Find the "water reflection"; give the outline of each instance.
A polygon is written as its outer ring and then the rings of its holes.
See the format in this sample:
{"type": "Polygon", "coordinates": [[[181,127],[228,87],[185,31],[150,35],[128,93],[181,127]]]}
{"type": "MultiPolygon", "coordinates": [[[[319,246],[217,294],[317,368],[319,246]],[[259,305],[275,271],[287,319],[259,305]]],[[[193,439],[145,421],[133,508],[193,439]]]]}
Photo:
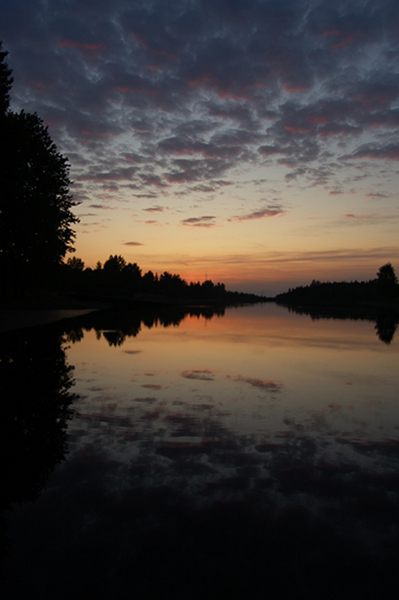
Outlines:
{"type": "Polygon", "coordinates": [[[338,307],[334,309],[327,307],[289,307],[288,310],[299,314],[305,314],[310,316],[314,319],[338,319],[363,320],[375,322],[375,327],[376,333],[379,339],[389,345],[392,341],[399,323],[399,315],[397,310],[386,308],[380,309],[371,307],[368,311],[363,308],[357,308],[350,310],[344,307],[338,307]]]}
{"type": "MultiPolygon", "coordinates": [[[[69,391],[73,384],[72,367],[67,364],[62,337],[51,330],[45,328],[41,330],[34,329],[2,334],[0,338],[0,404],[2,480],[0,511],[1,515],[14,504],[32,500],[38,497],[55,465],[64,459],[67,446],[67,422],[72,416],[71,405],[76,396],[69,391]]],[[[4,548],[4,538],[1,543],[4,548]]]]}
{"type": "Polygon", "coordinates": [[[63,325],[69,340],[68,361],[75,366],[77,416],[69,425],[69,457],[56,469],[40,499],[9,518],[15,556],[8,562],[7,592],[16,582],[21,563],[26,566],[25,580],[18,582],[19,597],[32,597],[31,589],[38,589],[40,598],[87,597],[88,592],[101,598],[176,598],[229,597],[274,598],[390,597],[390,586],[396,581],[399,532],[398,345],[394,338],[388,346],[377,339],[370,321],[316,320],[271,305],[226,311],[224,316],[174,313],[159,315],[97,314],[63,325]]]}
{"type": "Polygon", "coordinates": [[[394,335],[398,326],[399,320],[398,316],[394,313],[384,312],[377,317],[376,324],[375,328],[378,336],[381,341],[387,344],[391,343],[394,337],[394,335]]]}
{"type": "Polygon", "coordinates": [[[193,318],[210,320],[214,317],[220,317],[224,315],[226,310],[222,307],[201,306],[197,307],[175,307],[159,308],[156,312],[152,310],[136,312],[129,310],[107,310],[91,313],[73,321],[67,331],[69,338],[73,343],[81,340],[84,334],[82,330],[89,331],[95,329],[97,340],[103,336],[110,346],[121,346],[125,341],[127,337],[135,337],[139,334],[143,327],[149,329],[156,327],[177,327],[185,318],[193,318]]]}

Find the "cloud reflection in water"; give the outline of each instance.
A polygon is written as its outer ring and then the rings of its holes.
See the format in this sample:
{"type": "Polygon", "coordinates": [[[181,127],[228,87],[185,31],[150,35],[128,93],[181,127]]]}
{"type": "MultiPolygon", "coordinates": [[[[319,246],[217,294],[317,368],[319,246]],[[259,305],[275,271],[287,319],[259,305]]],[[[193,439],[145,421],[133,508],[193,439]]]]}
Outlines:
{"type": "MultiPolygon", "coordinates": [[[[151,327],[125,339],[121,348],[96,337],[95,329],[83,328],[84,336],[68,350],[68,361],[75,365],[76,391],[82,395],[75,407],[79,415],[69,426],[69,459],[57,469],[40,501],[21,515],[13,538],[36,541],[40,558],[59,571],[60,552],[49,552],[56,545],[55,532],[71,541],[63,554],[68,568],[80,562],[97,577],[100,597],[112,590],[127,598],[126,583],[133,580],[140,597],[174,597],[182,590],[185,598],[228,593],[233,597],[263,598],[269,590],[277,597],[348,597],[356,591],[366,598],[386,591],[396,572],[394,566],[399,548],[399,459],[398,442],[399,410],[396,403],[398,345],[395,340],[388,347],[377,341],[372,324],[363,322],[330,323],[321,320],[310,325],[309,317],[287,313],[278,307],[264,306],[261,310],[230,311],[201,329],[201,321],[183,320],[178,328],[151,327]],[[38,539],[33,536],[33,517],[42,529],[38,539]],[[145,387],[155,392],[147,396],[141,393],[145,387]],[[331,333],[334,344],[326,343],[331,333]]],[[[72,577],[66,576],[66,590],[72,590],[72,577]]],[[[19,549],[19,560],[29,551],[19,549]]]]}

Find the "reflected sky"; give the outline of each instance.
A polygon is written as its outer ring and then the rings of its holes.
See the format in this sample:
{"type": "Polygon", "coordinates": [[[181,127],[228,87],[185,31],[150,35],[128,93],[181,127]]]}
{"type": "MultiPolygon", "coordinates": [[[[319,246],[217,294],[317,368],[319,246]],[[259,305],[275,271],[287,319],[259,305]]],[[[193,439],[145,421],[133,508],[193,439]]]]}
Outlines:
{"type": "Polygon", "coordinates": [[[257,477],[270,477],[268,465],[257,466],[264,458],[264,449],[269,447],[282,452],[293,451],[304,437],[314,445],[313,461],[353,461],[368,468],[379,470],[389,465],[391,442],[398,435],[399,409],[397,402],[399,374],[396,370],[399,344],[394,339],[390,347],[380,343],[371,321],[313,320],[306,316],[294,314],[273,304],[227,310],[223,317],[186,317],[178,327],[143,327],[136,337],[127,337],[121,346],[110,345],[111,331],[85,331],[79,342],[70,345],[67,358],[75,367],[76,392],[81,396],[75,407],[79,415],[70,426],[70,450],[79,453],[87,445],[107,452],[109,456],[125,465],[152,463],[150,483],[176,479],[176,485],[195,489],[198,496],[214,481],[237,474],[236,456],[228,453],[221,463],[219,444],[231,444],[245,462],[254,462],[257,477]],[[182,475],[180,471],[182,458],[188,462],[182,475]],[[371,444],[380,444],[370,453],[365,451],[371,444]]]}
{"type": "Polygon", "coordinates": [[[60,325],[68,341],[65,350],[68,364],[74,366],[75,415],[68,423],[68,456],[56,467],[38,501],[14,509],[7,517],[11,555],[5,566],[5,599],[26,598],[45,600],[95,597],[99,599],[118,598],[265,598],[389,598],[388,589],[397,589],[397,557],[399,549],[399,474],[398,339],[386,345],[376,335],[375,322],[368,320],[311,319],[272,304],[226,309],[225,314],[158,320],[133,314],[119,326],[117,314],[94,315],[60,325]]]}

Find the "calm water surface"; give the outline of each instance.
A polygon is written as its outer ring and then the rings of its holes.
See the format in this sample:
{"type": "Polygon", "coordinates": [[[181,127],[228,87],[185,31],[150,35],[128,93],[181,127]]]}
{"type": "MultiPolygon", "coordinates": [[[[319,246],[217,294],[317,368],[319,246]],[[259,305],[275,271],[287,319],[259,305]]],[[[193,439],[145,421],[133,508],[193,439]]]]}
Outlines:
{"type": "MultiPolygon", "coordinates": [[[[144,326],[136,337],[126,337],[121,345],[113,345],[112,331],[85,331],[83,338],[68,349],[68,361],[75,366],[76,390],[81,398],[74,406],[80,416],[69,427],[71,454],[78,453],[89,446],[102,451],[125,467],[131,468],[133,464],[150,463],[149,485],[170,484],[194,489],[198,499],[209,494],[209,483],[221,482],[220,478],[236,476],[239,467],[235,453],[229,465],[228,452],[220,464],[218,445],[229,445],[255,464],[259,454],[273,443],[273,454],[290,452],[292,460],[305,442],[311,447],[314,461],[352,461],[377,470],[388,468],[390,453],[382,451],[398,437],[399,417],[399,380],[398,343],[394,339],[389,346],[379,341],[372,323],[365,321],[312,320],[306,316],[295,315],[273,304],[228,310],[222,318],[187,317],[178,327],[144,326]],[[370,446],[379,447],[379,453],[358,452],[370,446]],[[201,464],[201,475],[195,473],[201,464]]],[[[269,475],[267,465],[263,463],[247,481],[248,492],[258,478],[269,475]]],[[[122,467],[119,484],[123,486],[122,467]]]]}
{"type": "Polygon", "coordinates": [[[46,598],[57,592],[59,597],[81,597],[95,590],[98,597],[170,597],[218,597],[228,591],[232,597],[265,597],[267,587],[277,597],[349,597],[355,589],[371,599],[390,579],[399,544],[399,401],[398,338],[386,344],[379,339],[374,322],[365,320],[311,319],[272,304],[227,309],[222,317],[187,316],[177,325],[164,326],[157,318],[147,318],[130,328],[111,320],[65,325],[66,362],[74,366],[75,417],[68,422],[68,454],[51,475],[39,499],[7,514],[11,550],[7,563],[6,597],[46,598]],[[17,574],[22,567],[25,573],[23,585],[17,574]]]}

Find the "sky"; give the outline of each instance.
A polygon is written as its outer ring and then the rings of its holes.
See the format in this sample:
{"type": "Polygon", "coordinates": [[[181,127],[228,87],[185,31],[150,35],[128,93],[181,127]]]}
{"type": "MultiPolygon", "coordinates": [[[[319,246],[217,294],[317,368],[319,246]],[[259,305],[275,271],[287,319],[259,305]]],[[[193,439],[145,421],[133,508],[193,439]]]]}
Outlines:
{"type": "Polygon", "coordinates": [[[399,202],[399,2],[391,0],[172,0],[0,0],[0,35],[14,79],[11,108],[40,114],[60,152],[69,158],[73,197],[80,204],[73,209],[81,222],[76,226],[75,255],[91,268],[111,254],[120,254],[146,271],[178,273],[188,281],[224,282],[228,289],[272,295],[312,281],[370,280],[388,260],[399,272],[399,202]]]}

